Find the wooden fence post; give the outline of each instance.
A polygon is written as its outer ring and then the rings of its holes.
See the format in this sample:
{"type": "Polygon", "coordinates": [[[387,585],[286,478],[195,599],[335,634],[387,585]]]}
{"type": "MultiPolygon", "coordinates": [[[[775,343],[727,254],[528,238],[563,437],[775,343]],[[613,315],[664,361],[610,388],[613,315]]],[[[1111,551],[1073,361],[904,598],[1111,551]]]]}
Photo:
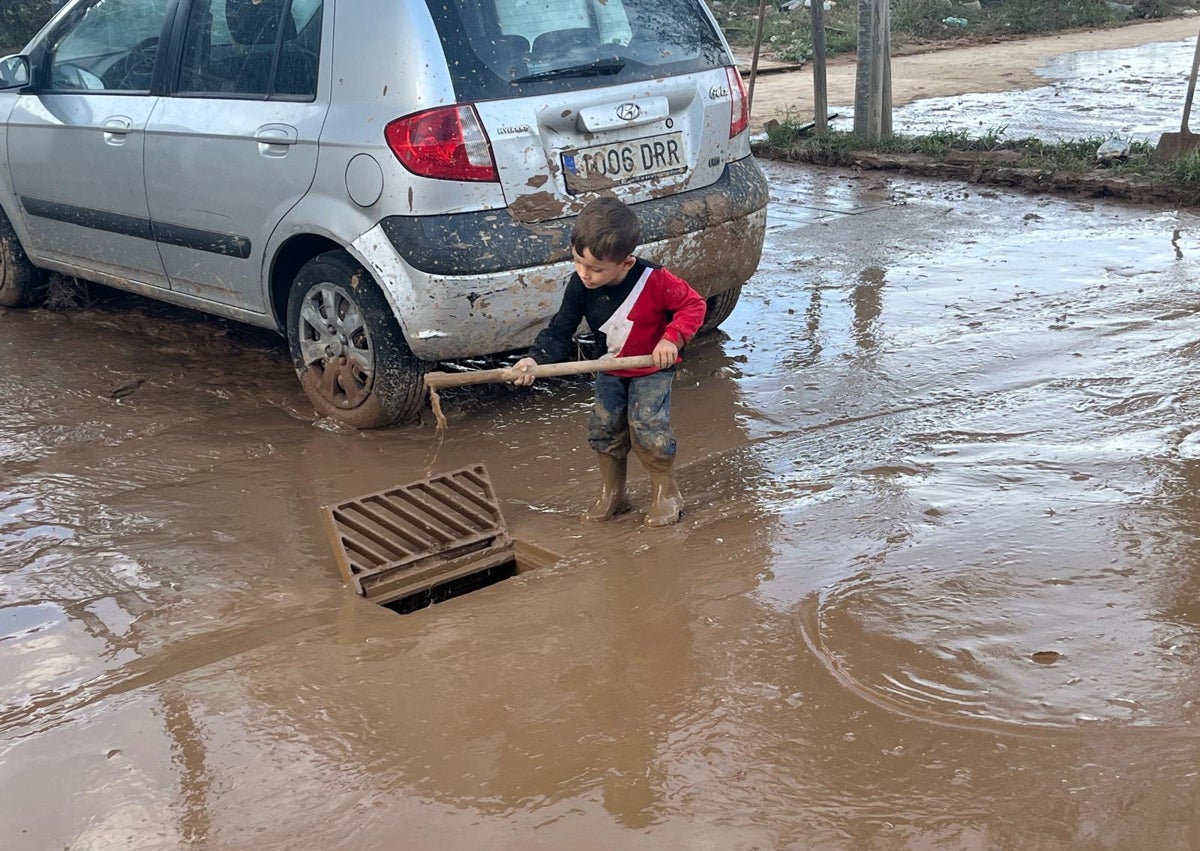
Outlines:
{"type": "Polygon", "coordinates": [[[819,136],[828,133],[828,105],[827,82],[826,49],[823,15],[823,0],[810,0],[812,28],[814,99],[814,133],[819,136]]]}
{"type": "Polygon", "coordinates": [[[887,0],[859,0],[859,31],[856,76],[854,132],[865,140],[876,141],[892,134],[892,90],[890,52],[890,14],[887,0]]]}
{"type": "Polygon", "coordinates": [[[855,91],[853,133],[863,139],[869,138],[869,127],[871,76],[870,64],[872,55],[871,48],[872,41],[871,34],[873,0],[858,0],[858,25],[856,59],[855,91]]]}

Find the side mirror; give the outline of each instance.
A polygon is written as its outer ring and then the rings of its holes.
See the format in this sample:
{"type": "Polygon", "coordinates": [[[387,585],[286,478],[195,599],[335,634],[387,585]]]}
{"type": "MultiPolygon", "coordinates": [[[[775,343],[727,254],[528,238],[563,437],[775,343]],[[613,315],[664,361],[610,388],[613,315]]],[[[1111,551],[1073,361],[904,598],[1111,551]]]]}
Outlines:
{"type": "Polygon", "coordinates": [[[30,68],[28,58],[21,55],[12,55],[0,59],[0,90],[16,88],[22,88],[30,84],[30,68]]]}

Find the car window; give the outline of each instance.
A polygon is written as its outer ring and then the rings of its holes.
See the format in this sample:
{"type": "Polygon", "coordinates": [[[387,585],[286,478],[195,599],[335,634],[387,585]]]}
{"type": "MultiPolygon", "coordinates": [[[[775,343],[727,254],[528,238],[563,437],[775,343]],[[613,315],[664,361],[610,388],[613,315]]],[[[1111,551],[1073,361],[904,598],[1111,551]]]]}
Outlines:
{"type": "Polygon", "coordinates": [[[322,0],[203,0],[199,0],[191,5],[184,37],[184,55],[176,92],[183,95],[295,99],[311,100],[316,94],[319,62],[322,9],[322,0]]]}
{"type": "Polygon", "coordinates": [[[322,10],[322,0],[292,0],[290,13],[295,21],[298,31],[302,31],[314,18],[318,19],[322,10]]]}
{"type": "MultiPolygon", "coordinates": [[[[610,0],[603,4],[593,4],[577,0],[546,0],[540,3],[533,3],[528,0],[495,0],[495,9],[500,32],[506,36],[521,36],[533,46],[541,36],[562,31],[589,30],[595,25],[597,42],[627,45],[632,37],[632,30],[628,14],[621,0],[610,0]]],[[[543,55],[541,61],[552,61],[550,57],[543,55]]]]}
{"type": "Polygon", "coordinates": [[[717,67],[728,61],[719,35],[697,0],[426,0],[438,29],[459,97],[464,100],[492,99],[652,78],[717,67]]]}
{"type": "Polygon", "coordinates": [[[168,0],[95,0],[55,41],[51,51],[49,89],[57,91],[110,91],[149,92],[158,44],[167,14],[168,0]]]}

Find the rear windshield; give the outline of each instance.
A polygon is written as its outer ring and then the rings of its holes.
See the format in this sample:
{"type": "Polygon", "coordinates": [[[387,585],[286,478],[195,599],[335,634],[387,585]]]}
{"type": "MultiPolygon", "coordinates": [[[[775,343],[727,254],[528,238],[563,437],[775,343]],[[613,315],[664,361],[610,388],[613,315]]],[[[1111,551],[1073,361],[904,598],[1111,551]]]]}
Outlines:
{"type": "Polygon", "coordinates": [[[710,69],[728,63],[721,40],[697,0],[427,0],[437,26],[460,101],[487,100],[590,87],[710,69]]]}

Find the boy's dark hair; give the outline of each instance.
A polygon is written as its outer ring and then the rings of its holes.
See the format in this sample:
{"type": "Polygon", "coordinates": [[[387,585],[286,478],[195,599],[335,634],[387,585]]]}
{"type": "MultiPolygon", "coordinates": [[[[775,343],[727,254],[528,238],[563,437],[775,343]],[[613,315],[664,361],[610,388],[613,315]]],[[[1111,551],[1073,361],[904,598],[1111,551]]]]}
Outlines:
{"type": "Polygon", "coordinates": [[[639,219],[632,209],[617,199],[609,197],[602,197],[588,203],[579,214],[571,233],[571,244],[576,253],[582,255],[586,248],[596,259],[611,262],[621,262],[631,255],[641,241],[641,228],[639,219]]]}

